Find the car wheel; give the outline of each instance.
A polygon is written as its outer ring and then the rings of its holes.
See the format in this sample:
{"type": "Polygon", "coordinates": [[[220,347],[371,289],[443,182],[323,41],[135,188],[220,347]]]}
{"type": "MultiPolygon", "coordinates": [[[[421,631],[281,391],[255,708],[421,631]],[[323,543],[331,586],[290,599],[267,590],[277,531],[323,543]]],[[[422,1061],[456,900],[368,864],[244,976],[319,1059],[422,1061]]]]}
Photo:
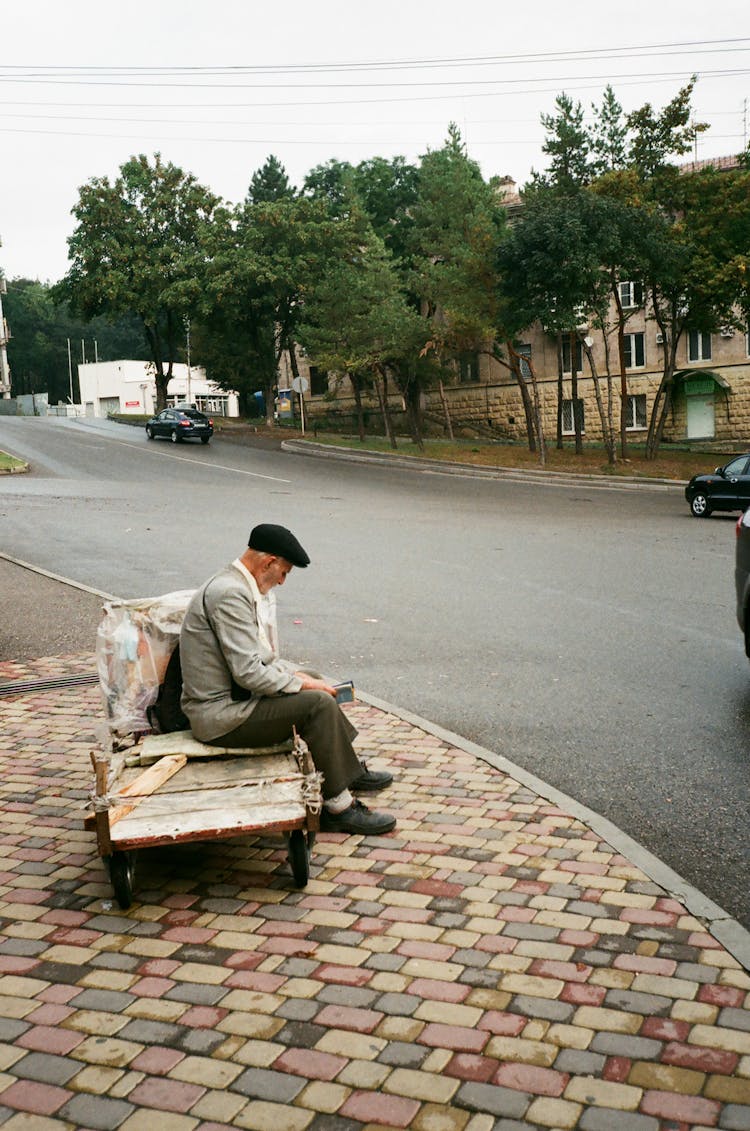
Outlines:
{"type": "Polygon", "coordinates": [[[152,428],[151,427],[147,427],[146,429],[146,433],[149,440],[153,440],[154,438],[154,433],[152,428]]]}
{"type": "Polygon", "coordinates": [[[695,518],[708,517],[711,513],[711,507],[708,499],[704,493],[698,493],[693,498],[690,504],[691,512],[695,518]]]}
{"type": "Polygon", "coordinates": [[[201,443],[205,445],[209,443],[209,441],[210,437],[201,437],[201,443]]]}
{"type": "Polygon", "coordinates": [[[172,443],[178,443],[180,440],[180,436],[178,430],[174,429],[171,433],[170,438],[172,443]]]}

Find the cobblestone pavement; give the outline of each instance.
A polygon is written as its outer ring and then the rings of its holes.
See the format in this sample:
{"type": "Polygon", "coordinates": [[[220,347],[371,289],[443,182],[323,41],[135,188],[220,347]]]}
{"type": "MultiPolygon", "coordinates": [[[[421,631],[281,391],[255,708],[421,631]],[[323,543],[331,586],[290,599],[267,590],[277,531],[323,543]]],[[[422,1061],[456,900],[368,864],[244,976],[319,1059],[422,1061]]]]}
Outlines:
{"type": "MultiPolygon", "coordinates": [[[[236,1127],[275,1131],[413,1128],[417,1131],[508,1131],[535,1128],[593,1131],[683,1131],[688,1128],[750,1129],[750,977],[703,925],[586,825],[480,759],[386,711],[359,702],[348,709],[360,730],[359,748],[398,774],[381,803],[400,817],[395,833],[378,839],[322,834],[315,845],[308,888],[294,889],[281,838],[239,839],[140,852],[133,908],[119,911],[82,815],[92,782],[89,755],[100,713],[98,688],[80,687],[14,694],[0,699],[2,822],[0,837],[0,1125],[4,1130],[211,1131],[236,1127]]],[[[91,672],[91,655],[0,664],[0,682],[91,672]]]]}

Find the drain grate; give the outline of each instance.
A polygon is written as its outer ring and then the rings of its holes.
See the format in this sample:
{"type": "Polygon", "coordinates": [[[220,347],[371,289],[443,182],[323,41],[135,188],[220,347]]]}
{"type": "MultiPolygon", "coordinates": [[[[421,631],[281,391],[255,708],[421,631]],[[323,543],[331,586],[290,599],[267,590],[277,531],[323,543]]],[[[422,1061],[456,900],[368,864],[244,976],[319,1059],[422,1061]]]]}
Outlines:
{"type": "Polygon", "coordinates": [[[14,681],[0,684],[0,697],[16,694],[32,693],[42,691],[97,684],[99,680],[98,673],[87,673],[79,675],[14,681]]]}

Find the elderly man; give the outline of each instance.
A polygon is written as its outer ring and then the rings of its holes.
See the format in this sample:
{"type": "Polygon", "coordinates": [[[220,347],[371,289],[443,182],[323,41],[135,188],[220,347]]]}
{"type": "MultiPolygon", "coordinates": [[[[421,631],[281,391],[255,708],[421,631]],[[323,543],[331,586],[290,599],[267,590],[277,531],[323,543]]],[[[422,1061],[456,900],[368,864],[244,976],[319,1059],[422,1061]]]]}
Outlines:
{"type": "Polygon", "coordinates": [[[321,830],[361,834],[381,834],[394,829],[394,816],[371,810],[353,797],[352,792],[380,790],[392,782],[392,774],[367,769],[358,759],[351,743],[357,732],[337,704],[335,687],[277,657],[272,588],[283,584],[293,567],[305,568],[311,560],[294,535],[283,526],[262,523],[251,531],[247,550],[239,558],[210,578],[194,595],[185,614],[179,641],[183,681],[182,706],[198,741],[229,747],[268,745],[288,739],[294,726],[307,744],[317,769],[323,774],[321,830]]]}

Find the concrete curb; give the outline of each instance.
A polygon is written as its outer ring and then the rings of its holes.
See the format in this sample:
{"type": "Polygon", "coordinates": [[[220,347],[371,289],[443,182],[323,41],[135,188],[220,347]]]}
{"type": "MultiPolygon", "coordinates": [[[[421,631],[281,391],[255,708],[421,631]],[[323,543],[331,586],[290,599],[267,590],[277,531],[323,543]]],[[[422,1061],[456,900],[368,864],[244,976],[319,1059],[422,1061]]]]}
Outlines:
{"type": "MultiPolygon", "coordinates": [[[[750,971],[750,933],[718,905],[610,821],[506,758],[411,712],[357,689],[357,697],[363,702],[396,717],[485,762],[564,810],[598,834],[614,849],[640,868],[648,877],[685,906],[744,968],[750,971]]],[[[0,551],[0,558],[66,585],[114,601],[115,596],[38,567],[0,551]]]]}
{"type": "Polygon", "coordinates": [[[602,475],[548,471],[543,469],[491,468],[484,465],[475,465],[436,460],[413,456],[364,451],[343,447],[336,447],[305,440],[284,440],[281,445],[282,451],[322,458],[348,460],[354,462],[394,466],[426,473],[433,473],[499,480],[540,482],[549,485],[563,485],[576,484],[605,490],[669,490],[677,488],[684,490],[686,480],[646,479],[625,476],[608,478],[602,475]]]}

